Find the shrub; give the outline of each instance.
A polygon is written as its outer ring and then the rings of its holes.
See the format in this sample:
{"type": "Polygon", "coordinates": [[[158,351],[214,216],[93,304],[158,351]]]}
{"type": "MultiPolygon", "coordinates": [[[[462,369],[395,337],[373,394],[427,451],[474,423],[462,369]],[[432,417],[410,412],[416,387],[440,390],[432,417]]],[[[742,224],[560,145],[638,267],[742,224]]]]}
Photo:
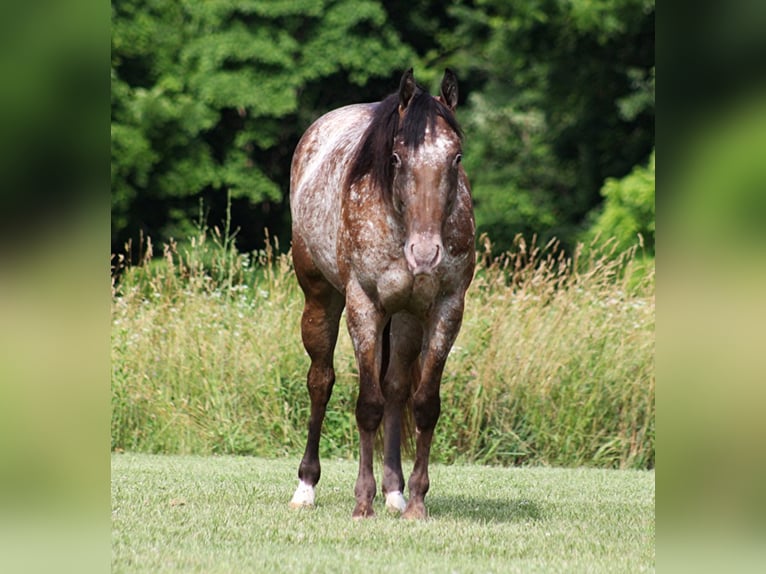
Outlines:
{"type": "Polygon", "coordinates": [[[628,175],[621,179],[608,178],[601,191],[605,201],[592,226],[586,235],[586,242],[594,241],[605,242],[614,239],[618,250],[625,250],[640,242],[647,255],[654,257],[655,235],[655,155],[653,151],[646,166],[637,166],[628,175]]]}

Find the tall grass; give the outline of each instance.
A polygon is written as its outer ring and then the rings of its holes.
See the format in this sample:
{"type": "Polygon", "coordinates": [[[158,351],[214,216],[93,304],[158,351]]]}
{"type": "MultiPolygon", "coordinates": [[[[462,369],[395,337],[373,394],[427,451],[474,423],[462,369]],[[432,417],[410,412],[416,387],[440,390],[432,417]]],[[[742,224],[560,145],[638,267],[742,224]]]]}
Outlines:
{"type": "MultiPolygon", "coordinates": [[[[494,260],[483,259],[469,295],[463,329],[446,369],[442,395],[442,416],[436,449],[449,458],[466,458],[487,463],[524,463],[646,468],[654,466],[655,407],[654,350],[654,268],[636,257],[635,249],[618,254],[607,249],[591,250],[583,261],[581,247],[570,259],[552,242],[544,249],[529,246],[518,237],[513,250],[494,260]]],[[[484,253],[492,251],[487,242],[484,253]]]]}
{"type": "MultiPolygon", "coordinates": [[[[445,370],[442,386],[442,412],[431,457],[442,462],[465,461],[488,463],[649,468],[654,466],[655,407],[654,364],[654,266],[641,263],[634,250],[621,254],[600,250],[568,257],[552,243],[543,249],[530,246],[520,237],[511,251],[493,259],[489,242],[484,242],[475,279],[468,293],[463,327],[445,370]]],[[[304,381],[309,362],[300,341],[299,322],[303,301],[288,257],[273,246],[254,254],[238,254],[224,234],[207,230],[184,246],[166,244],[160,261],[155,260],[149,243],[140,264],[123,268],[112,289],[112,450],[181,453],[231,453],[267,456],[300,455],[304,445],[309,403],[304,381]]],[[[342,328],[336,355],[337,381],[325,423],[322,442],[322,456],[353,457],[358,450],[355,419],[356,368],[348,335],[342,328]]]]}

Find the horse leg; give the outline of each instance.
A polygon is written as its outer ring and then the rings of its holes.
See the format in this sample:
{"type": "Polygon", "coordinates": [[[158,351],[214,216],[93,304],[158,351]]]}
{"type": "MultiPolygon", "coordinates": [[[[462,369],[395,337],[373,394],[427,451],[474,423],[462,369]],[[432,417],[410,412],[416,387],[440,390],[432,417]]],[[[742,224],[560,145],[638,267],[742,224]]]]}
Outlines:
{"type": "Polygon", "coordinates": [[[390,359],[382,387],[385,399],[384,418],[384,463],[382,487],[388,509],[400,513],[405,509],[406,503],[403,493],[405,485],[401,461],[401,442],[402,418],[405,405],[410,395],[417,372],[417,359],[420,351],[422,339],[422,330],[418,321],[414,316],[404,313],[398,313],[391,319],[390,340],[390,359]]]}
{"type": "Polygon", "coordinates": [[[372,504],[376,493],[376,484],[373,472],[373,455],[375,435],[383,416],[384,408],[384,400],[380,384],[380,375],[382,359],[382,334],[386,320],[385,314],[369,299],[360,286],[353,284],[347,287],[346,301],[347,311],[347,324],[354,348],[359,372],[359,393],[355,411],[360,440],[359,471],[355,487],[356,504],[352,514],[352,518],[363,518],[375,516],[372,504]]]}
{"type": "Polygon", "coordinates": [[[294,242],[294,256],[300,284],[305,294],[305,303],[301,321],[301,329],[303,344],[309,355],[311,362],[307,378],[307,386],[311,403],[310,417],[305,452],[299,467],[299,484],[290,503],[291,507],[313,506],[314,501],[314,489],[320,478],[319,441],[327,404],[331,395],[335,379],[333,364],[333,356],[338,334],[339,323],[344,304],[343,296],[317,272],[313,272],[306,259],[301,257],[302,253],[299,242],[294,242]]]}
{"type": "Polygon", "coordinates": [[[440,383],[447,357],[459,330],[462,318],[463,304],[461,299],[440,305],[433,315],[433,319],[425,332],[427,345],[421,356],[421,376],[419,384],[413,396],[413,411],[416,427],[416,455],[412,473],[408,482],[410,498],[402,517],[420,519],[427,517],[424,499],[430,485],[428,470],[430,451],[434,430],[440,414],[440,383]]]}

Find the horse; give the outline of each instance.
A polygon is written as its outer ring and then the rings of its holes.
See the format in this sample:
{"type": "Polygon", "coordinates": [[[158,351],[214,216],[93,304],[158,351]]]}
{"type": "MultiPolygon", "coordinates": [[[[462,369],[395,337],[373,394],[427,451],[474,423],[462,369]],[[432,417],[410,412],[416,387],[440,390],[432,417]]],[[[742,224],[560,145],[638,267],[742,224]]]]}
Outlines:
{"type": "Polygon", "coordinates": [[[407,518],[420,519],[428,517],[424,501],[430,485],[428,471],[430,449],[440,410],[440,386],[444,366],[462,323],[465,294],[475,271],[475,226],[470,186],[461,162],[463,134],[454,114],[458,99],[457,77],[450,69],[445,70],[438,96],[432,96],[416,82],[411,67],[402,77],[397,91],[379,102],[347,105],[323,115],[308,128],[298,143],[291,163],[290,202],[292,221],[292,258],[297,279],[305,298],[301,321],[302,342],[311,360],[306,382],[311,403],[305,452],[298,469],[299,484],[290,503],[291,508],[313,506],[320,474],[319,445],[321,428],[335,380],[333,358],[342,310],[346,309],[346,321],[358,367],[359,388],[355,411],[360,447],[353,518],[373,517],[376,483],[373,472],[373,454],[376,432],[383,423],[383,459],[382,487],[386,508],[407,518]],[[405,500],[401,454],[402,428],[407,416],[415,424],[415,461],[408,483],[409,501],[405,500]]]}

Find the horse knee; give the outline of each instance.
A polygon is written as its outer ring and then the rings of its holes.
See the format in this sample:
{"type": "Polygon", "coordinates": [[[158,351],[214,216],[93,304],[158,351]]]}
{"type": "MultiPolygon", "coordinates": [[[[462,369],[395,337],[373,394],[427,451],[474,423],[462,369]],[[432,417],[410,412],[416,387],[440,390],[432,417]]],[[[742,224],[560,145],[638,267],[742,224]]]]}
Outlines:
{"type": "Polygon", "coordinates": [[[307,387],[312,402],[323,403],[325,406],[329,400],[335,381],[335,375],[333,367],[322,367],[312,364],[309,371],[307,379],[307,387]]]}
{"type": "Polygon", "coordinates": [[[363,397],[360,393],[356,406],[356,417],[357,423],[360,429],[366,431],[373,432],[378,429],[384,413],[384,401],[382,397],[363,397]]]}
{"type": "Polygon", "coordinates": [[[426,430],[434,428],[438,420],[440,413],[440,405],[441,401],[438,393],[432,395],[422,396],[415,395],[413,402],[413,414],[417,429],[426,430]]]}

